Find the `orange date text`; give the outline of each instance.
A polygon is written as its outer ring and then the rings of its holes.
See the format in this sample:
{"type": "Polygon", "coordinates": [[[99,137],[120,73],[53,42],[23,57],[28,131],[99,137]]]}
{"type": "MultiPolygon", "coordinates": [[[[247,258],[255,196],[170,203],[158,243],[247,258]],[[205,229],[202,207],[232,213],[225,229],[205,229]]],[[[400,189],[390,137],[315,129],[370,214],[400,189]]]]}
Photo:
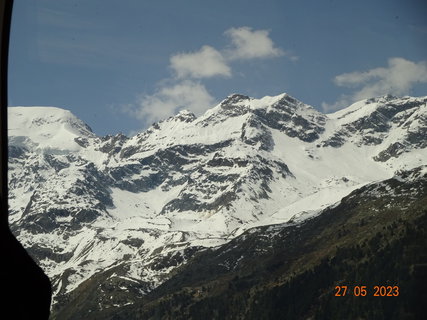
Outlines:
{"type": "Polygon", "coordinates": [[[399,286],[376,286],[370,287],[361,285],[353,286],[339,285],[341,286],[335,286],[335,297],[342,297],[350,295],[353,296],[360,297],[369,296],[367,295],[378,297],[397,297],[400,293],[399,286]]]}

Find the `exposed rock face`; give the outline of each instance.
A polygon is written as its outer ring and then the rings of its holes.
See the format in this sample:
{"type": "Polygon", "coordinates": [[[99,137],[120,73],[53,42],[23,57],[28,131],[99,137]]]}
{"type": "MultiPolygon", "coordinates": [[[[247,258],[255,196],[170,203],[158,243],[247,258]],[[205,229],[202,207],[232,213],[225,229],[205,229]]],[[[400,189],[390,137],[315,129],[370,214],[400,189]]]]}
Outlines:
{"type": "Polygon", "coordinates": [[[251,227],[291,221],[302,221],[366,184],[392,177],[396,171],[410,169],[427,163],[427,98],[398,98],[389,96],[362,101],[336,113],[325,115],[286,94],[258,99],[236,94],[230,96],[199,118],[187,111],[154,124],[145,131],[129,138],[121,134],[103,137],[96,136],[87,125],[65,110],[45,107],[10,108],[9,154],[10,222],[14,233],[51,278],[54,286],[54,310],[68,308],[79,285],[102,276],[104,292],[110,292],[115,286],[113,299],[100,294],[97,308],[102,309],[133,303],[169,278],[174,271],[201,250],[226,243],[251,227]]]}

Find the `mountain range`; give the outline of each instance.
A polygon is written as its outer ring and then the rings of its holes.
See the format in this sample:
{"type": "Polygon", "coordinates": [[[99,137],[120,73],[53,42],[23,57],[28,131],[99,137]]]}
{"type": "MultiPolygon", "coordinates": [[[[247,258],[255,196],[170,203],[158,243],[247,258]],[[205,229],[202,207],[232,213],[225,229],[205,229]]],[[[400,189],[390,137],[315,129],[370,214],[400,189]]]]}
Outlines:
{"type": "MultiPolygon", "coordinates": [[[[425,255],[406,252],[399,244],[405,243],[416,252],[425,252],[425,243],[411,237],[409,232],[425,238],[427,151],[427,97],[400,97],[386,96],[363,100],[334,113],[324,114],[286,94],[258,99],[234,93],[199,117],[185,110],[129,138],[123,134],[98,136],[82,121],[66,110],[53,107],[9,107],[9,220],[11,229],[29,253],[51,279],[54,291],[52,319],[128,319],[137,314],[144,318],[163,319],[203,319],[203,312],[213,308],[216,319],[262,319],[262,311],[268,320],[290,311],[289,318],[337,316],[337,302],[328,294],[340,280],[375,282],[366,263],[379,263],[393,252],[402,259],[387,275],[409,286],[417,286],[408,279],[407,267],[423,278],[425,255]],[[304,287],[319,280],[314,274],[325,274],[325,280],[292,311],[284,310],[280,300],[303,294],[304,287]],[[331,275],[342,274],[342,279],[331,275]]],[[[414,316],[411,299],[395,305],[396,315],[414,316]]],[[[383,319],[375,313],[365,312],[368,319],[383,319]]],[[[380,285],[392,280],[379,277],[380,285]]],[[[365,302],[357,301],[363,311],[365,302]]]]}

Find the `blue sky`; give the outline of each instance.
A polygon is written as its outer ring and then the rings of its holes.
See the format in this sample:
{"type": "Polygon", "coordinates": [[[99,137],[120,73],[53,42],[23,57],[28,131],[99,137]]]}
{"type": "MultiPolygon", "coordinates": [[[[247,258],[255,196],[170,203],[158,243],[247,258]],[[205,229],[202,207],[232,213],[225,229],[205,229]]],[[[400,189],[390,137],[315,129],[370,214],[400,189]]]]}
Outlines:
{"type": "Polygon", "coordinates": [[[91,126],[96,134],[134,133],[145,128],[153,122],[171,115],[184,107],[199,115],[232,93],[242,93],[256,98],[285,92],[321,111],[332,112],[359,99],[386,94],[422,96],[427,94],[427,7],[422,0],[337,1],[307,0],[292,1],[276,0],[233,1],[167,0],[148,1],[126,0],[121,1],[103,0],[17,0],[14,5],[9,60],[9,105],[21,105],[56,106],[68,109],[91,126]]]}

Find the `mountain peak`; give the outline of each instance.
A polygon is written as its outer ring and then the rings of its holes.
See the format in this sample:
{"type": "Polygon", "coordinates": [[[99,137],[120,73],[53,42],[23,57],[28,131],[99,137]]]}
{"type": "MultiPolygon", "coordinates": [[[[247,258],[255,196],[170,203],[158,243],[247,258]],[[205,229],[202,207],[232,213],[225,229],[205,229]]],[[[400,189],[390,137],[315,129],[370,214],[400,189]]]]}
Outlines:
{"type": "Polygon", "coordinates": [[[196,118],[195,114],[190,111],[186,109],[182,109],[184,110],[179,111],[177,115],[172,118],[174,118],[181,121],[186,122],[190,122],[194,121],[197,117],[196,118]]]}
{"type": "Polygon", "coordinates": [[[220,108],[224,110],[241,109],[243,110],[270,109],[272,108],[292,111],[301,110],[311,110],[315,111],[314,108],[302,102],[286,93],[282,93],[274,96],[265,96],[259,99],[240,94],[231,94],[219,104],[220,108]]]}
{"type": "Polygon", "coordinates": [[[67,129],[73,131],[77,134],[89,135],[93,135],[92,129],[68,110],[56,107],[48,106],[17,106],[17,107],[8,107],[8,115],[10,119],[9,124],[9,131],[18,130],[24,126],[25,127],[34,129],[55,124],[59,124],[68,125],[67,129]]]}
{"type": "Polygon", "coordinates": [[[225,98],[220,104],[221,106],[226,107],[230,105],[234,105],[244,101],[253,99],[248,96],[240,94],[234,93],[225,98]]]}
{"type": "Polygon", "coordinates": [[[9,123],[8,130],[9,140],[11,145],[21,145],[23,140],[19,137],[25,137],[26,142],[45,150],[79,150],[79,145],[73,140],[77,137],[93,137],[95,136],[90,127],[68,110],[55,107],[36,106],[26,107],[8,107],[8,113],[9,123]]]}

